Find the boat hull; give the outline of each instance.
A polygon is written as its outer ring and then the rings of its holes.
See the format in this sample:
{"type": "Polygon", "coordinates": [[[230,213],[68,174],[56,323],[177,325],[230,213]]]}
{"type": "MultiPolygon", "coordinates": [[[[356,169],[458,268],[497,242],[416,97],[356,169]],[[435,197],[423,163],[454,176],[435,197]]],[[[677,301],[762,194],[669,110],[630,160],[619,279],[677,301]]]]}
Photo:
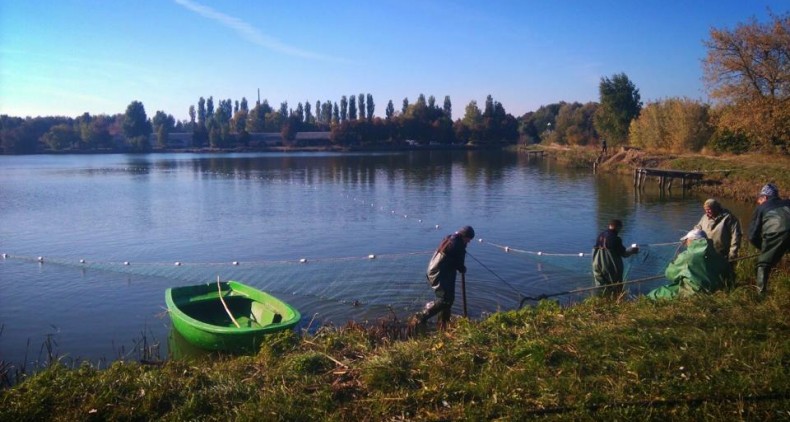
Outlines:
{"type": "Polygon", "coordinates": [[[219,282],[219,290],[216,283],[172,288],[167,289],[165,296],[168,310],[173,326],[186,341],[202,349],[209,350],[241,352],[252,352],[257,351],[265,337],[270,334],[291,329],[301,320],[301,314],[295,308],[269,294],[236,281],[219,282]],[[233,318],[232,320],[224,305],[226,305],[233,318]],[[220,291],[223,297],[220,301],[220,291]]]}

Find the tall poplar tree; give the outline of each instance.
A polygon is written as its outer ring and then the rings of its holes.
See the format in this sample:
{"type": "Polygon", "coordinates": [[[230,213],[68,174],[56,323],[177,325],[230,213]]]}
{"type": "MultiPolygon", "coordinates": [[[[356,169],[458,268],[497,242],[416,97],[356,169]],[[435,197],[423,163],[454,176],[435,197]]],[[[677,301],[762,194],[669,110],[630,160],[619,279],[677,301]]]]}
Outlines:
{"type": "Polygon", "coordinates": [[[366,101],[367,117],[368,121],[373,119],[374,112],[375,110],[375,106],[372,95],[369,92],[366,97],[366,101]]]}
{"type": "Polygon", "coordinates": [[[348,100],[346,96],[344,94],[341,98],[340,105],[340,113],[339,118],[340,118],[339,122],[341,123],[347,121],[348,104],[348,100]]]}
{"type": "Polygon", "coordinates": [[[357,118],[356,97],[352,95],[349,97],[348,112],[349,116],[349,120],[356,120],[357,118]]]}
{"type": "Polygon", "coordinates": [[[445,96],[444,100],[443,109],[443,110],[445,114],[448,119],[452,120],[452,106],[451,101],[449,96],[445,96]]]}

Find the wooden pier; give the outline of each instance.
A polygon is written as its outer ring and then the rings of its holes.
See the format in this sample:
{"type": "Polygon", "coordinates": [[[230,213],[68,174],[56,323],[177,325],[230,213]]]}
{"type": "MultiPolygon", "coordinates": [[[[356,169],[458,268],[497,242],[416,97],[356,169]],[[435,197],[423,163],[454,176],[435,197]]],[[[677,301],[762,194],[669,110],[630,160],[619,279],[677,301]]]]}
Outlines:
{"type": "Polygon", "coordinates": [[[644,188],[645,180],[648,176],[654,176],[658,178],[659,189],[662,191],[672,189],[672,184],[674,179],[680,179],[682,188],[684,190],[690,187],[691,183],[702,179],[704,174],[700,172],[687,171],[650,168],[638,168],[634,170],[634,187],[640,190],[644,188]]]}
{"type": "Polygon", "coordinates": [[[542,157],[546,155],[545,151],[541,149],[537,149],[535,150],[526,150],[522,151],[522,152],[527,154],[529,158],[530,157],[538,156],[542,157]]]}

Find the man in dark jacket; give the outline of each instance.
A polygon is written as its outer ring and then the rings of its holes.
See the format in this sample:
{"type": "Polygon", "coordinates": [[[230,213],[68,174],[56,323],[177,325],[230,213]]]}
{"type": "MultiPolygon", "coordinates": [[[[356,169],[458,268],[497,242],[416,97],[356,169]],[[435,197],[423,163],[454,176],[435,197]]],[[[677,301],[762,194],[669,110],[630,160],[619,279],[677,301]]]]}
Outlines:
{"type": "Polygon", "coordinates": [[[756,285],[760,294],[767,293],[769,275],[771,270],[782,258],[785,253],[790,247],[790,200],[780,200],[778,188],[770,183],[762,187],[757,199],[758,206],[753,214],[749,232],[749,241],[761,251],[757,261],[756,285]]]}
{"type": "MultiPolygon", "coordinates": [[[[592,266],[595,284],[597,286],[602,286],[621,283],[623,282],[624,267],[622,258],[638,253],[639,249],[636,247],[626,249],[623,244],[622,240],[619,236],[619,232],[622,228],[622,221],[615,219],[609,222],[608,229],[603,232],[598,236],[593,252],[592,266]]],[[[603,294],[609,296],[618,296],[622,291],[622,285],[604,288],[603,294]]]]}
{"type": "Polygon", "coordinates": [[[426,305],[426,311],[417,313],[412,320],[417,324],[424,324],[432,317],[438,314],[438,324],[440,329],[444,329],[449,321],[455,296],[456,272],[466,274],[465,259],[467,245],[475,236],[474,229],[470,226],[464,226],[455,233],[444,238],[430,260],[426,275],[428,282],[434,290],[436,300],[426,305]]]}

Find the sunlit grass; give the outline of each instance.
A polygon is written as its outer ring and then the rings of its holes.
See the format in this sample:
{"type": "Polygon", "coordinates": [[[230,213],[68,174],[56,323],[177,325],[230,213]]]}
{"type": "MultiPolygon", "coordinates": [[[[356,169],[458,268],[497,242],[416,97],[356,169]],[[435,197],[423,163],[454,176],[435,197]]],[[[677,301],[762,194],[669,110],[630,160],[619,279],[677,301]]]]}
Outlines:
{"type": "Polygon", "coordinates": [[[323,328],[313,335],[281,334],[271,338],[256,356],[217,358],[196,363],[171,361],[157,367],[119,361],[99,371],[86,364],[73,369],[54,364],[0,394],[0,420],[168,419],[256,420],[376,420],[497,419],[516,420],[538,415],[548,419],[579,420],[604,419],[761,420],[790,418],[790,319],[786,311],[790,305],[790,275],[784,270],[773,275],[770,294],[761,300],[751,286],[753,266],[746,261],[738,267],[739,285],[734,291],[657,304],[645,299],[617,302],[595,297],[566,309],[548,300],[535,307],[498,313],[478,322],[457,319],[449,331],[425,333],[397,340],[376,327],[323,328]]]}

